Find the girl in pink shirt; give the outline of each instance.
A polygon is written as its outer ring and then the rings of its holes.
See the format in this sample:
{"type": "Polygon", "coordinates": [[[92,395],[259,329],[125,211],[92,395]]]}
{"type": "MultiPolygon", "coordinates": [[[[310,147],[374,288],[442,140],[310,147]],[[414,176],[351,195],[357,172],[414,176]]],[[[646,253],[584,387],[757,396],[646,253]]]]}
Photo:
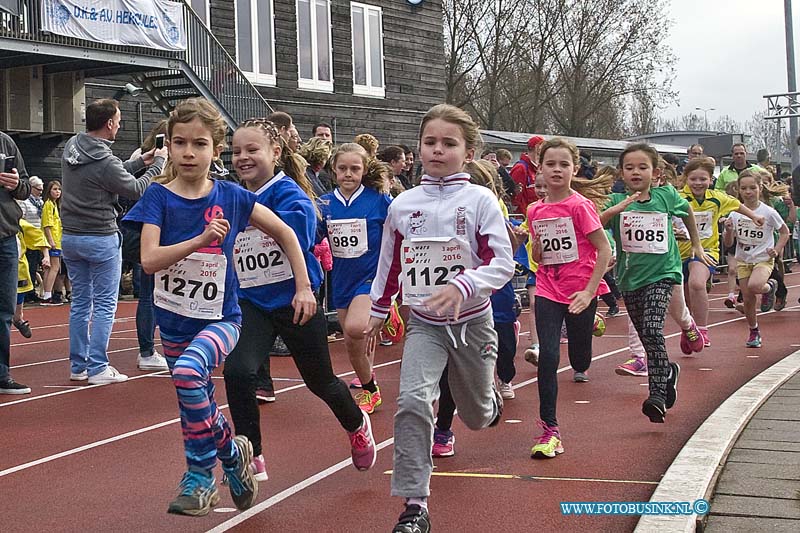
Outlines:
{"type": "Polygon", "coordinates": [[[611,248],[593,203],[570,188],[571,181],[579,167],[579,153],[576,146],[563,139],[555,138],[544,143],[541,150],[539,172],[543,175],[548,191],[547,198],[528,207],[527,216],[533,247],[533,260],[539,264],[535,305],[536,328],[540,342],[539,367],[538,371],[541,426],[543,430],[531,450],[532,457],[552,457],[564,451],[556,417],[557,379],[560,351],[559,343],[562,320],[566,323],[569,346],[569,357],[576,372],[585,372],[590,365],[592,334],[598,295],[608,293],[609,289],[602,279],[611,257],[611,248]]]}

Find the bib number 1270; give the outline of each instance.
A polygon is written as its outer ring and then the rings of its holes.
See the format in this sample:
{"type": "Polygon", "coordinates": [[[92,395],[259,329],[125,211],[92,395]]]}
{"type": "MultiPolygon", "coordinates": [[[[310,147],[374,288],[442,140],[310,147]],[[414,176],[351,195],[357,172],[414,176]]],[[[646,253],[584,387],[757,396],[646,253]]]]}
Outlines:
{"type": "Polygon", "coordinates": [[[218,297],[218,285],[214,282],[204,282],[190,279],[186,280],[179,277],[172,277],[168,274],[163,274],[160,279],[164,291],[182,297],[187,297],[194,300],[200,296],[207,301],[212,301],[218,297]]]}

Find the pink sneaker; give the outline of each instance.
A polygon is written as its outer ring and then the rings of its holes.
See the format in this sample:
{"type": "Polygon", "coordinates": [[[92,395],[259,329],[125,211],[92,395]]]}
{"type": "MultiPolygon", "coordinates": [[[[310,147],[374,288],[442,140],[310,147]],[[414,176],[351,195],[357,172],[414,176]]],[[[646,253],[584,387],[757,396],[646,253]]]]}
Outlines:
{"type": "Polygon", "coordinates": [[[640,376],[644,377],[648,376],[647,365],[643,357],[632,357],[631,359],[616,367],[615,372],[617,375],[626,376],[630,375],[633,376],[640,376]]]}
{"type": "Polygon", "coordinates": [[[710,337],[709,338],[708,328],[698,328],[703,339],[704,343],[704,348],[707,348],[711,346],[710,337]]]}
{"type": "Polygon", "coordinates": [[[363,471],[370,469],[376,463],[376,457],[375,442],[372,434],[370,418],[366,413],[363,413],[363,422],[361,427],[356,432],[348,434],[351,444],[351,453],[353,464],[358,470],[363,471]]]}
{"type": "Polygon", "coordinates": [[[454,447],[455,437],[453,432],[449,430],[447,431],[436,429],[434,431],[434,440],[432,450],[432,457],[449,457],[454,456],[454,447]]]}
{"type": "MultiPolygon", "coordinates": [[[[354,389],[358,389],[362,388],[362,384],[357,375],[356,377],[355,377],[351,380],[349,384],[349,388],[354,389]]],[[[375,378],[375,374],[373,371],[372,377],[373,381],[375,378]]]]}
{"type": "Polygon", "coordinates": [[[250,468],[256,480],[260,482],[268,480],[268,476],[266,472],[265,464],[265,460],[263,454],[258,456],[254,457],[251,463],[250,468]]]}
{"type": "Polygon", "coordinates": [[[702,335],[697,327],[695,322],[693,321],[690,329],[682,330],[680,343],[681,349],[684,354],[689,355],[693,352],[701,352],[704,346],[704,340],[702,335]]]}

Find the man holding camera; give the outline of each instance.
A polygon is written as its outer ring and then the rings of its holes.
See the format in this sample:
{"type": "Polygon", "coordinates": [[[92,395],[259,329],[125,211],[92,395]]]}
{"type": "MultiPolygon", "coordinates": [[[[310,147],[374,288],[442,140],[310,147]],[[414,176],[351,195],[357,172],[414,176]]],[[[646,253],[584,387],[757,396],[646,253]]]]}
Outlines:
{"type": "Polygon", "coordinates": [[[30,186],[23,159],[14,141],[6,133],[0,132],[0,394],[29,394],[32,389],[15,381],[10,374],[10,328],[16,304],[19,254],[16,235],[20,231],[19,222],[21,210],[15,200],[26,200],[30,193],[30,186]]]}

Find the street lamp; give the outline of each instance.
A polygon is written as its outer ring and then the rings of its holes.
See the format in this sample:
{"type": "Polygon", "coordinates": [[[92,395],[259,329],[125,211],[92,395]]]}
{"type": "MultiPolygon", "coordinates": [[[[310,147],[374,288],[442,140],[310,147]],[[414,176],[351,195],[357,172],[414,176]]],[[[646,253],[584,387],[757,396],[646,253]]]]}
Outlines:
{"type": "Polygon", "coordinates": [[[705,108],[697,107],[694,109],[700,111],[704,112],[704,118],[705,128],[707,131],[709,127],[707,115],[709,111],[715,111],[715,108],[705,108]]]}

